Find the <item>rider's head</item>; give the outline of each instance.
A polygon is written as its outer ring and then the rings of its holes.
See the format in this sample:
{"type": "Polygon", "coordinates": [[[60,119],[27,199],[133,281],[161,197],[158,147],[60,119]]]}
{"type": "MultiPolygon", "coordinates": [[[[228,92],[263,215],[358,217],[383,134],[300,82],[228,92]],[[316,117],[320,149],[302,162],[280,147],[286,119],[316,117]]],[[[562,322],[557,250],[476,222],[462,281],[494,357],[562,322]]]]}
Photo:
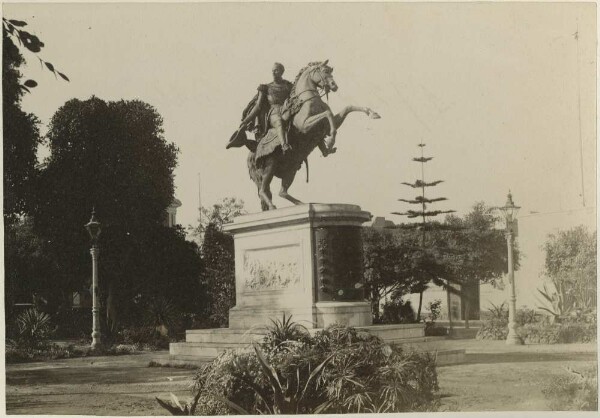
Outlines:
{"type": "Polygon", "coordinates": [[[277,62],[273,64],[272,73],[275,79],[279,79],[282,77],[285,70],[283,64],[277,62]]]}

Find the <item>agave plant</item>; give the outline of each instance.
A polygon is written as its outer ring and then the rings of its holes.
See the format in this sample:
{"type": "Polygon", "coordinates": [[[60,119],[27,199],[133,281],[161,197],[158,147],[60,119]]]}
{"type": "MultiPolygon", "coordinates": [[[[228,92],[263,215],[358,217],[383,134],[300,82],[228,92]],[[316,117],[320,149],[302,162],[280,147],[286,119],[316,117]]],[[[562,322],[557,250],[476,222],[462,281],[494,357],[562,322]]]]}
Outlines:
{"type": "MultiPolygon", "coordinates": [[[[316,382],[326,366],[331,360],[333,355],[329,356],[312,370],[305,382],[301,377],[300,368],[296,369],[296,373],[293,377],[285,378],[278,373],[277,371],[267,360],[257,344],[253,342],[253,347],[262,370],[261,371],[268,381],[271,389],[273,393],[272,398],[266,390],[258,385],[252,380],[246,377],[244,379],[246,384],[250,386],[261,400],[267,409],[265,412],[269,414],[299,414],[302,410],[302,403],[312,384],[316,382]]],[[[235,411],[241,414],[248,415],[252,414],[235,403],[222,397],[217,398],[235,411]]]]}
{"type": "Polygon", "coordinates": [[[34,308],[30,308],[17,316],[16,321],[19,332],[18,340],[22,343],[29,346],[36,346],[45,343],[53,331],[50,322],[50,317],[48,314],[41,312],[34,308]]]}
{"type": "Polygon", "coordinates": [[[158,332],[165,335],[173,329],[179,317],[179,313],[176,305],[169,299],[162,297],[158,297],[150,300],[148,303],[144,312],[144,321],[145,325],[154,328],[158,332]]]}
{"type": "Polygon", "coordinates": [[[502,302],[501,304],[497,305],[494,304],[490,302],[491,307],[489,311],[494,319],[507,319],[508,315],[508,311],[506,307],[506,302],[502,302]]]}
{"type": "Polygon", "coordinates": [[[186,403],[182,404],[176,395],[170,392],[171,399],[171,403],[162,400],[157,397],[155,398],[158,403],[162,407],[174,416],[190,416],[195,415],[195,411],[201,394],[201,390],[199,390],[194,397],[186,403]]]}
{"type": "Polygon", "coordinates": [[[289,341],[297,341],[308,334],[308,330],[303,326],[292,321],[292,315],[288,316],[288,318],[284,312],[282,320],[275,320],[271,319],[271,325],[267,327],[267,333],[264,340],[265,344],[275,349],[282,347],[289,341]]]}
{"type": "Polygon", "coordinates": [[[574,311],[575,306],[571,297],[570,299],[564,292],[556,291],[552,292],[548,290],[545,284],[543,286],[543,290],[539,289],[537,290],[546,302],[546,306],[538,306],[538,308],[551,314],[555,319],[559,319],[570,314],[570,313],[574,311]]]}
{"type": "Polygon", "coordinates": [[[203,390],[203,386],[200,382],[199,386],[195,387],[197,391],[194,397],[187,402],[182,404],[176,395],[170,392],[171,399],[171,403],[162,400],[157,397],[154,397],[161,407],[162,407],[174,416],[190,416],[195,415],[196,409],[203,390]]]}

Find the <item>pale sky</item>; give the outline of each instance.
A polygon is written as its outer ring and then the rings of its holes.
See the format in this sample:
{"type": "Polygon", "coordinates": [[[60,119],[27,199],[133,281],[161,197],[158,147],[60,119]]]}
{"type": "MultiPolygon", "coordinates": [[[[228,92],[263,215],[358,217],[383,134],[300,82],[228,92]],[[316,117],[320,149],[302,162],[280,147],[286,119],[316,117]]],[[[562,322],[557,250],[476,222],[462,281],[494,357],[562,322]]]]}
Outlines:
{"type": "MultiPolygon", "coordinates": [[[[40,55],[72,79],[68,84],[41,70],[35,56],[26,52],[25,74],[40,84],[22,103],[25,110],[35,113],[46,125],[57,108],[73,97],[85,100],[93,94],[105,100],[140,99],[155,106],[164,119],[165,138],[180,147],[179,164],[175,172],[176,196],[184,203],[177,214],[179,224],[196,224],[198,211],[198,172],[201,178],[202,205],[207,206],[228,195],[243,198],[250,213],[260,209],[255,187],[247,175],[246,149],[225,150],[226,141],[239,124],[241,112],[260,83],[270,82],[273,61],[285,63],[285,78],[293,81],[299,69],[310,61],[329,59],[340,90],[330,95],[329,104],[335,113],[347,104],[370,106],[383,117],[374,121],[361,114],[351,114],[338,133],[338,153],[324,159],[317,150],[310,158],[310,183],[306,185],[303,167],[289,193],[306,202],[351,203],[397,222],[406,220],[389,213],[409,208],[396,199],[415,197],[415,191],[400,184],[420,177],[420,165],[410,160],[419,154],[418,142],[426,142],[426,155],[436,157],[426,167],[426,180],[444,179],[444,183],[430,191],[429,197],[445,196],[450,200],[435,208],[454,209],[463,214],[477,201],[502,206],[510,187],[522,215],[583,209],[582,168],[586,208],[596,207],[596,127],[596,5],[592,3],[493,3],[215,4],[119,4],[101,4],[3,4],[5,17],[25,20],[46,45],[40,55]]],[[[291,204],[275,196],[274,203],[282,208],[291,204]]],[[[538,249],[548,225],[532,244],[538,249]]],[[[273,192],[279,191],[279,180],[273,181],[273,192]]]]}

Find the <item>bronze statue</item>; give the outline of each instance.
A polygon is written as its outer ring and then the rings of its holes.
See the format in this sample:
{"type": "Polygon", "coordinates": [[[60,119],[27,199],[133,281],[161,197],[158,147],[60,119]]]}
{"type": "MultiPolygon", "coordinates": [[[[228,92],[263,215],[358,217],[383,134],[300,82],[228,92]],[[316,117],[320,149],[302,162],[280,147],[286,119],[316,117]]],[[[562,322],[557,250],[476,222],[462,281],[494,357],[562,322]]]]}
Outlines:
{"type": "Polygon", "coordinates": [[[267,119],[259,119],[257,141],[247,141],[243,129],[252,127],[253,113],[261,115],[260,88],[255,103],[251,102],[244,113],[242,124],[238,130],[232,137],[226,148],[245,145],[251,150],[247,159],[250,176],[257,186],[262,209],[269,210],[276,208],[272,201],[270,186],[273,176],[279,177],[282,181],[279,196],[297,204],[303,203],[287,193],[303,161],[307,164],[307,156],[318,146],[325,157],[336,150],[334,146],[338,129],[342,124],[349,113],[358,111],[366,114],[373,119],[381,118],[377,113],[366,107],[347,106],[340,112],[334,115],[329,107],[322,99],[322,95],[337,91],[338,87],[332,75],[333,68],[329,67],[327,61],[310,63],[300,71],[294,82],[286,102],[282,105],[277,104],[277,114],[280,120],[287,121],[288,132],[281,134],[284,124],[277,124],[277,116],[273,117],[274,111],[268,110],[267,119]],[[285,146],[286,141],[291,148],[285,146]]]}
{"type": "Polygon", "coordinates": [[[258,141],[265,135],[269,127],[275,128],[281,144],[282,150],[285,154],[289,149],[289,144],[287,140],[286,126],[281,113],[281,109],[290,94],[293,84],[282,77],[285,70],[284,66],[280,63],[275,63],[272,69],[273,79],[273,83],[259,85],[257,94],[250,102],[243,113],[242,121],[238,129],[228,144],[226,148],[237,147],[245,145],[245,138],[238,133],[242,130],[255,130],[256,138],[258,141]]]}

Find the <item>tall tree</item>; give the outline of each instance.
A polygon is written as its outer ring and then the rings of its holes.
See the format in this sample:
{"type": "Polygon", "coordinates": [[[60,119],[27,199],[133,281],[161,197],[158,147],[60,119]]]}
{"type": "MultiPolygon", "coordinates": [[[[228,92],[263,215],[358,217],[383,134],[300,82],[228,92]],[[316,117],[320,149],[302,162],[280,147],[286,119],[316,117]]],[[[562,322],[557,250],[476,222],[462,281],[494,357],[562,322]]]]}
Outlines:
{"type": "MultiPolygon", "coordinates": [[[[24,112],[21,108],[21,101],[24,94],[37,85],[36,81],[30,79],[23,81],[20,69],[26,62],[20,51],[39,52],[44,45],[36,36],[24,30],[27,22],[3,18],[2,22],[3,36],[2,82],[3,92],[3,214],[5,229],[4,239],[5,259],[5,300],[8,311],[16,301],[30,301],[33,288],[33,278],[40,280],[42,275],[53,270],[53,263],[44,254],[45,243],[34,234],[31,225],[31,219],[27,217],[32,208],[32,198],[35,194],[35,180],[37,173],[37,149],[42,140],[39,134],[39,121],[33,114],[24,112]]],[[[37,286],[49,290],[54,289],[50,283],[42,283],[36,282],[37,286]]],[[[38,58],[41,63],[56,74],[52,64],[38,58]]],[[[65,80],[69,80],[64,74],[58,73],[65,80]]]]}
{"type": "Polygon", "coordinates": [[[554,293],[543,292],[554,302],[560,302],[560,307],[556,306],[551,310],[547,308],[541,308],[552,312],[556,317],[577,309],[584,311],[596,310],[597,300],[596,296],[597,262],[597,234],[581,225],[567,230],[561,230],[554,234],[550,234],[544,244],[545,256],[544,274],[554,288],[554,293]]]}
{"type": "Polygon", "coordinates": [[[202,283],[207,290],[207,316],[209,320],[207,325],[223,327],[228,325],[228,317],[229,309],[235,305],[235,258],[233,237],[223,232],[223,225],[232,222],[235,217],[246,213],[243,201],[234,197],[225,197],[209,208],[202,207],[198,227],[192,232],[195,236],[202,239],[202,254],[204,266],[203,279],[202,283]]]}
{"type": "Polygon", "coordinates": [[[14,222],[19,215],[29,212],[30,198],[33,192],[32,186],[36,173],[36,167],[37,159],[36,154],[38,146],[41,142],[38,126],[39,120],[32,114],[25,113],[21,108],[21,101],[24,91],[20,82],[22,76],[18,68],[24,64],[24,60],[18,49],[13,43],[4,29],[3,34],[3,63],[2,67],[3,105],[3,211],[6,224],[14,222]]]}
{"type": "Polygon", "coordinates": [[[203,284],[207,291],[207,315],[210,326],[224,327],[228,325],[228,317],[229,309],[235,305],[235,261],[233,237],[223,232],[221,228],[215,223],[210,223],[205,231],[202,249],[202,254],[204,266],[203,280],[203,284]]]}
{"type": "Polygon", "coordinates": [[[166,207],[173,201],[173,171],[176,165],[177,147],[164,139],[161,117],[152,106],[137,100],[131,101],[107,102],[94,97],[84,101],[73,99],[64,104],[52,118],[47,136],[51,154],[46,161],[40,174],[35,209],[35,230],[48,241],[52,257],[58,265],[59,274],[55,279],[56,285],[71,291],[81,290],[89,276],[89,241],[83,226],[88,220],[93,206],[102,225],[100,263],[100,278],[101,292],[110,303],[107,310],[111,316],[119,311],[116,307],[125,305],[127,295],[117,291],[123,287],[150,286],[149,280],[138,272],[140,268],[161,257],[161,252],[153,244],[152,238],[163,228],[166,207]],[[148,248],[156,251],[149,255],[148,248]]]}
{"type": "Polygon", "coordinates": [[[11,313],[16,303],[32,303],[36,294],[46,298],[59,297],[61,289],[57,287],[51,278],[54,276],[57,267],[53,260],[48,256],[48,244],[33,232],[31,217],[16,218],[13,222],[5,224],[4,275],[6,317],[11,319],[11,313]]]}
{"type": "MultiPolygon", "coordinates": [[[[482,202],[477,202],[469,213],[462,218],[452,215],[447,217],[445,223],[450,231],[447,235],[449,249],[447,267],[447,277],[453,282],[461,285],[461,289],[472,289],[482,283],[489,283],[495,285],[507,271],[507,250],[504,232],[495,228],[499,220],[495,209],[487,206],[482,202]]],[[[467,323],[470,315],[471,295],[467,292],[461,292],[465,306],[465,316],[467,323]]],[[[514,263],[515,269],[519,269],[519,252],[515,242],[514,255],[514,263]]]]}
{"type": "MultiPolygon", "coordinates": [[[[413,161],[420,163],[421,167],[421,178],[412,183],[403,182],[401,183],[414,189],[420,189],[421,194],[412,199],[405,199],[401,198],[397,200],[420,206],[420,210],[408,210],[405,212],[392,212],[393,214],[405,216],[409,218],[421,218],[421,222],[411,225],[412,227],[417,226],[421,232],[421,253],[424,259],[435,260],[434,256],[426,254],[426,238],[427,230],[438,229],[439,224],[432,223],[428,220],[442,214],[446,214],[456,212],[453,210],[428,210],[428,205],[447,200],[445,197],[439,197],[431,198],[426,196],[426,188],[434,187],[443,182],[443,180],[438,180],[430,182],[426,182],[425,177],[425,164],[434,158],[432,157],[424,157],[424,150],[425,144],[421,142],[418,146],[420,147],[421,153],[420,157],[413,158],[413,161]]],[[[423,294],[431,277],[427,273],[415,278],[421,284],[415,287],[419,294],[419,304],[417,314],[417,320],[420,320],[423,294]]],[[[450,319],[450,295],[448,292],[448,313],[450,319]]],[[[446,286],[449,291],[450,283],[447,281],[446,286]]]]}
{"type": "Polygon", "coordinates": [[[225,197],[220,200],[211,207],[201,207],[199,210],[199,214],[198,225],[195,227],[189,226],[188,229],[191,235],[197,242],[202,243],[204,239],[204,234],[209,226],[209,225],[213,225],[217,230],[221,231],[224,224],[232,222],[235,217],[246,213],[243,200],[233,197],[225,197]]]}
{"type": "MultiPolygon", "coordinates": [[[[11,39],[11,44],[15,45],[17,43],[21,49],[34,54],[43,68],[52,73],[58,78],[59,77],[63,80],[69,82],[69,78],[64,74],[56,69],[54,65],[51,63],[42,59],[38,54],[44,46],[44,43],[35,35],[22,28],[27,27],[27,22],[20,20],[3,18],[2,17],[3,31],[3,36],[11,39]]],[[[37,86],[37,81],[29,79],[18,86],[22,91],[30,92],[30,89],[37,86]]]]}
{"type": "Polygon", "coordinates": [[[402,228],[406,225],[399,225],[399,228],[387,229],[368,227],[363,228],[363,249],[365,288],[372,305],[372,313],[375,321],[379,321],[380,313],[380,301],[388,295],[393,299],[398,299],[402,296],[411,293],[418,293],[431,281],[439,285],[443,283],[440,278],[444,275],[439,235],[428,235],[424,247],[421,231],[411,228],[402,228]]]}

